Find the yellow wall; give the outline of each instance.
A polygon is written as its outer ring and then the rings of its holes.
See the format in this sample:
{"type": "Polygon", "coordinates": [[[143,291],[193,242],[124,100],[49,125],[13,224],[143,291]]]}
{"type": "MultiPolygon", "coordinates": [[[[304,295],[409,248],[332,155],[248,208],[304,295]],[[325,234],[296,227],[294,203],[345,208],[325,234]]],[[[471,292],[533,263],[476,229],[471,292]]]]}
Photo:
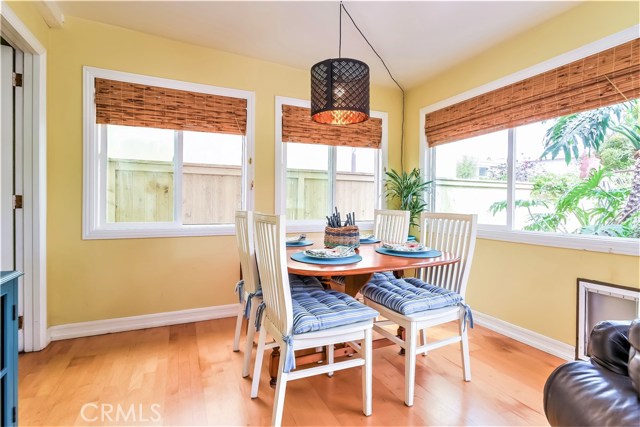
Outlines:
{"type": "MultiPolygon", "coordinates": [[[[256,209],[273,212],[274,201],[274,95],[308,98],[308,72],[271,63],[176,42],[119,28],[68,17],[62,29],[48,30],[31,4],[9,2],[10,6],[48,49],[48,271],[49,325],[137,315],[233,303],[232,287],[238,275],[234,236],[215,237],[81,241],[82,148],[82,66],[86,65],[181,80],[256,91],[256,209]]],[[[640,287],[638,258],[501,242],[479,239],[467,296],[474,309],[570,344],[575,341],[575,278],[582,277],[640,287]]],[[[636,3],[614,4],[585,3],[552,20],[489,50],[407,92],[406,167],[418,166],[418,112],[420,108],[512,73],[636,24],[639,9],[636,3]]],[[[372,88],[372,109],[390,112],[390,167],[399,165],[400,96],[394,89],[372,88]]]]}
{"type": "MultiPolygon", "coordinates": [[[[468,288],[468,301],[475,310],[569,344],[575,345],[576,293],[576,279],[580,277],[640,288],[640,262],[638,257],[607,254],[479,239],[468,288]]],[[[419,109],[511,74],[638,24],[639,6],[637,2],[586,2],[561,15],[488,50],[458,65],[409,91],[407,98],[407,167],[417,167],[419,162],[419,109]]]]}
{"type": "MultiPolygon", "coordinates": [[[[232,289],[239,276],[239,265],[234,236],[82,241],[81,236],[82,206],[82,69],[84,65],[179,80],[254,91],[256,95],[255,207],[268,213],[274,211],[275,95],[309,99],[309,75],[307,71],[187,44],[67,16],[63,29],[37,31],[46,41],[48,52],[48,189],[47,279],[49,327],[62,324],[228,304],[237,301],[232,289]]],[[[399,139],[401,98],[398,90],[372,87],[370,108],[390,113],[390,145],[389,160],[392,167],[399,163],[399,153],[394,140],[399,139]]],[[[29,28],[37,28],[41,21],[32,5],[9,3],[29,28]]]]}

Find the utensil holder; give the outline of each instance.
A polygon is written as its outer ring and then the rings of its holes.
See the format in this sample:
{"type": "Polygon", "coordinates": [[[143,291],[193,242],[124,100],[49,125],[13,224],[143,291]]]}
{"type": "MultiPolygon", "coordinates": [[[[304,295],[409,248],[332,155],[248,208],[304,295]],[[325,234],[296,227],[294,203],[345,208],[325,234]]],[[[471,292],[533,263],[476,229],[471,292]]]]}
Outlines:
{"type": "Polygon", "coordinates": [[[329,248],[333,248],[337,246],[349,246],[357,249],[360,245],[360,235],[359,228],[356,224],[351,226],[339,227],[335,228],[331,227],[325,227],[324,242],[325,247],[329,248]]]}

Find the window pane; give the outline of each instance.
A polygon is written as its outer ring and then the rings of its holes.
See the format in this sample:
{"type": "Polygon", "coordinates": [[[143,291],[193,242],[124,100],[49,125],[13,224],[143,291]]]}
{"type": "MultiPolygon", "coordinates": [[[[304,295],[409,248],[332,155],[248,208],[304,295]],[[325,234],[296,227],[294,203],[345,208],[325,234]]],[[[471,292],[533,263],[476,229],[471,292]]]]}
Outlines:
{"type": "Polygon", "coordinates": [[[242,208],[242,165],[243,136],[185,131],[183,135],[183,161],[182,208],[184,224],[228,224],[234,222],[235,211],[242,208]]]}
{"type": "Polygon", "coordinates": [[[506,210],[501,210],[492,215],[490,207],[497,202],[502,202],[506,204],[507,195],[506,166],[508,150],[508,132],[507,130],[442,145],[436,148],[436,210],[440,212],[463,213],[476,213],[480,224],[506,225],[506,210]]]}
{"type": "Polygon", "coordinates": [[[286,147],[287,159],[286,193],[287,197],[286,204],[286,214],[288,220],[324,219],[328,213],[329,181],[329,147],[321,145],[292,143],[287,143],[286,147]]]}
{"type": "Polygon", "coordinates": [[[107,222],[165,222],[174,220],[174,181],[173,177],[174,131],[162,129],[110,125],[106,125],[107,153],[107,222]]]}
{"type": "Polygon", "coordinates": [[[337,147],[336,201],[336,205],[341,212],[346,213],[355,212],[356,220],[373,220],[376,199],[375,180],[375,170],[377,162],[377,149],[367,148],[337,147]]]}
{"type": "Polygon", "coordinates": [[[630,138],[640,139],[638,135],[638,111],[619,104],[613,106],[519,127],[516,131],[516,213],[514,228],[520,230],[597,235],[616,237],[640,237],[640,216],[631,215],[621,219],[621,212],[631,198],[634,162],[634,155],[637,149],[630,138]],[[544,157],[546,132],[554,127],[548,145],[557,148],[555,160],[551,152],[544,157]],[[596,145],[594,135],[605,134],[600,143],[596,145]],[[570,147],[565,157],[564,145],[570,147]]]}

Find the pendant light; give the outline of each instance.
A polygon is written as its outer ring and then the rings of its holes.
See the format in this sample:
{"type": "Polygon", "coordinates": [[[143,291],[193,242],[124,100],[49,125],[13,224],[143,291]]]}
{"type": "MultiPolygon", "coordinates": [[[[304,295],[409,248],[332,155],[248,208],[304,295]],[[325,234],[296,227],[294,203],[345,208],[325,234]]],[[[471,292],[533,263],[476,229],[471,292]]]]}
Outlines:
{"type": "Polygon", "coordinates": [[[339,50],[338,58],[328,59],[317,63],[311,67],[311,116],[312,120],[319,123],[341,125],[353,124],[366,121],[369,117],[370,110],[369,105],[370,98],[369,93],[369,66],[361,61],[349,58],[341,58],[341,29],[343,4],[341,0],[340,5],[339,50]]]}

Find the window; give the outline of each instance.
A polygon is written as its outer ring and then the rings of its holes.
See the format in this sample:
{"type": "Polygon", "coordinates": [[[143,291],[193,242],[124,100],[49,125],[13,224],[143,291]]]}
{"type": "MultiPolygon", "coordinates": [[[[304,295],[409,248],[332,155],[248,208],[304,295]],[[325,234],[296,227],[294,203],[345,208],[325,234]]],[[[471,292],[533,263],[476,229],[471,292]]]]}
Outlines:
{"type": "Polygon", "coordinates": [[[506,164],[508,153],[508,130],[485,135],[479,136],[440,146],[436,149],[435,186],[435,205],[438,212],[450,212],[473,213],[478,214],[478,223],[506,226],[507,221],[506,211],[493,216],[490,210],[491,204],[496,200],[507,200],[507,181],[489,175],[492,166],[506,164]]]}
{"type": "Polygon", "coordinates": [[[435,176],[435,196],[433,200],[435,210],[447,212],[475,212],[487,231],[496,224],[505,230],[612,238],[634,239],[640,237],[640,213],[634,203],[633,184],[639,179],[635,167],[634,155],[640,148],[639,101],[635,100],[555,119],[537,122],[438,146],[431,150],[432,170],[435,176]],[[590,135],[600,135],[600,139],[595,139],[590,135]],[[486,174],[481,173],[481,168],[485,168],[486,174]]]}
{"type": "Polygon", "coordinates": [[[356,219],[361,227],[372,226],[374,209],[381,207],[383,190],[381,181],[382,169],[386,153],[386,114],[371,112],[371,117],[382,119],[382,140],[379,148],[375,148],[327,145],[318,143],[282,142],[282,106],[289,105],[308,108],[308,101],[297,100],[278,97],[276,109],[281,114],[277,114],[276,121],[278,130],[276,140],[278,156],[284,160],[276,166],[276,172],[280,183],[276,189],[276,205],[278,210],[286,214],[290,230],[301,231],[323,230],[326,217],[336,206],[341,213],[355,212],[356,219]]]}
{"type": "Polygon", "coordinates": [[[574,51],[422,109],[425,152],[422,160],[437,189],[431,193],[431,209],[452,211],[473,210],[479,214],[479,236],[484,238],[594,251],[638,255],[638,240],[640,236],[639,185],[640,159],[634,159],[640,149],[640,120],[639,116],[640,82],[637,78],[640,39],[630,30],[602,40],[578,51],[574,51]],[[482,138],[494,139],[506,134],[507,153],[495,147],[473,147],[473,141],[479,145],[482,138]],[[500,188],[501,197],[486,190],[490,182],[500,188]],[[445,188],[448,180],[454,179],[459,188],[445,188]]]}
{"type": "Polygon", "coordinates": [[[252,113],[253,95],[247,92],[179,82],[96,69],[86,67],[85,72],[85,178],[83,238],[87,239],[100,238],[159,237],[198,235],[232,234],[235,210],[249,208],[252,204],[250,185],[253,173],[249,161],[253,156],[252,113]],[[210,107],[212,102],[240,99],[247,116],[236,119],[221,118],[216,123],[215,112],[209,111],[200,115],[191,111],[187,112],[189,118],[167,117],[167,112],[142,114],[149,122],[141,122],[135,117],[136,111],[123,114],[115,110],[138,95],[124,92],[130,90],[124,85],[129,85],[145,94],[156,89],[155,100],[164,95],[186,94],[196,109],[200,105],[210,107]],[[110,111],[102,99],[106,97],[122,97],[125,101],[114,102],[114,110],[110,111]],[[115,83],[105,89],[104,81],[115,83]],[[211,95],[221,98],[204,98],[211,95]]]}

